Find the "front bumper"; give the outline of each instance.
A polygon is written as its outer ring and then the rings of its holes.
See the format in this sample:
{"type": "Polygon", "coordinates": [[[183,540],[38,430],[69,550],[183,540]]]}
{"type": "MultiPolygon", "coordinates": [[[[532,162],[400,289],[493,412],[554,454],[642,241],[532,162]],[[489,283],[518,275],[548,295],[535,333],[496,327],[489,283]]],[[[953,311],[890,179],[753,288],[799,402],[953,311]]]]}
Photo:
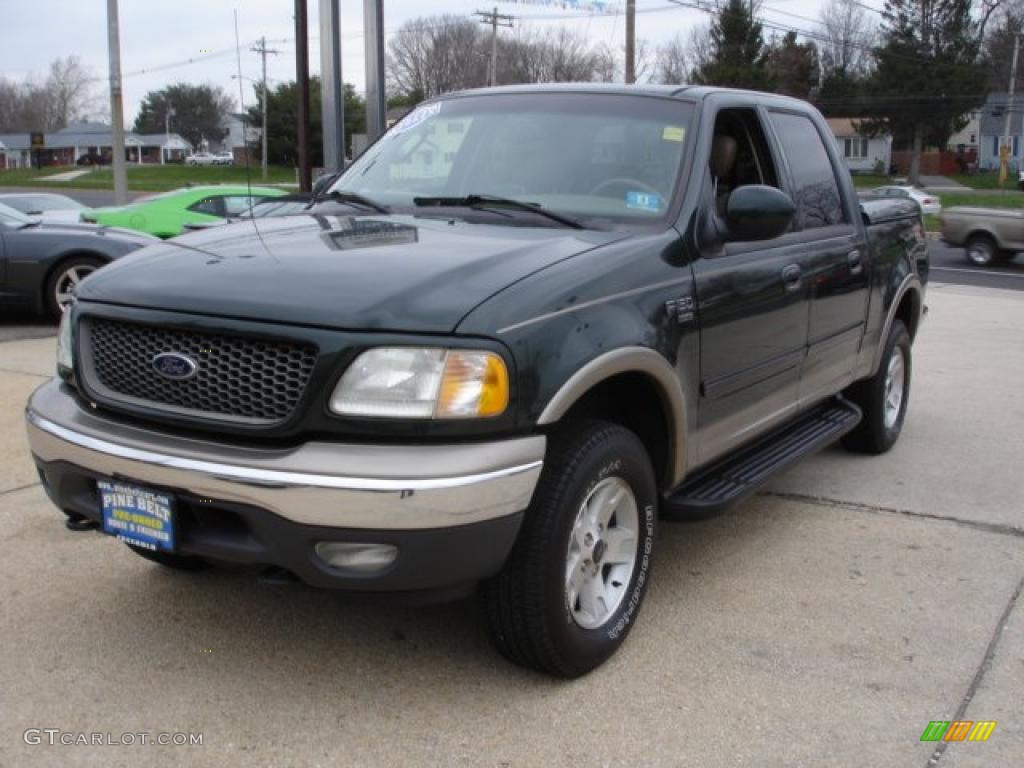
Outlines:
{"type": "Polygon", "coordinates": [[[111,419],[82,406],[68,387],[54,380],[37,389],[25,410],[29,442],[46,491],[58,507],[99,521],[100,509],[95,480],[116,479],[164,490],[176,498],[178,552],[219,560],[285,568],[312,585],[365,590],[433,590],[459,586],[495,574],[512,546],[541,470],[546,438],[535,436],[485,443],[420,446],[365,445],[312,442],[290,449],[257,449],[174,435],[111,419]],[[384,570],[368,575],[332,568],[316,556],[312,547],[320,540],[394,544],[398,549],[397,560],[384,570]]]}

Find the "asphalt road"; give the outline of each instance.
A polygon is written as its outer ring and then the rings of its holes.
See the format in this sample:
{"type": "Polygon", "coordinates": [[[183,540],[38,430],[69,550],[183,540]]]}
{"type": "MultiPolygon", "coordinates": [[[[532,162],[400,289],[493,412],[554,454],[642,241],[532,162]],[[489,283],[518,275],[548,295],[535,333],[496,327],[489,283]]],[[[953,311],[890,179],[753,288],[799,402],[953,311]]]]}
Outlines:
{"type": "Polygon", "coordinates": [[[1024,619],[1023,400],[1017,396],[1024,373],[1024,293],[938,284],[929,291],[930,312],[914,345],[913,392],[903,437],[888,455],[867,457],[830,448],[776,479],[754,498],[712,521],[661,526],[650,590],[638,622],[621,652],[597,672],[574,682],[553,681],[508,665],[489,647],[479,606],[472,602],[414,608],[352,600],[328,592],[257,581],[244,572],[175,573],[138,558],[110,536],[68,532],[40,487],[22,427],[25,398],[53,372],[53,338],[0,342],[0,673],[0,766],[334,766],[539,766],[754,768],[835,767],[989,768],[1024,764],[1024,619]],[[923,743],[921,733],[932,720],[997,721],[987,743],[923,743]],[[202,746],[125,746],[124,734],[202,733],[202,746]],[[30,729],[57,729],[80,745],[37,740],[30,729]]]}
{"type": "Polygon", "coordinates": [[[971,265],[966,259],[962,248],[953,248],[936,240],[930,243],[929,251],[931,266],[931,280],[937,283],[997,288],[1012,290],[1024,290],[1024,256],[1018,255],[1014,261],[987,268],[982,268],[971,265]]]}
{"type": "MultiPolygon", "coordinates": [[[[100,207],[114,205],[113,192],[109,190],[64,189],[48,186],[44,187],[0,187],[0,193],[29,192],[64,194],[89,207],[100,207]]],[[[148,193],[128,191],[129,200],[148,193]]]]}

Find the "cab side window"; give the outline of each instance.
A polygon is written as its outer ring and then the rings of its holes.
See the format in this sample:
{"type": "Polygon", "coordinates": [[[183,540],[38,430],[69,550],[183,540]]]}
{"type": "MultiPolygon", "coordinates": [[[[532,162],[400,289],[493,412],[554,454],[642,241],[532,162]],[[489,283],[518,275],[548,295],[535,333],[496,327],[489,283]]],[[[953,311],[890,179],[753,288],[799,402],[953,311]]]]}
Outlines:
{"type": "Polygon", "coordinates": [[[714,191],[716,209],[719,215],[724,215],[729,194],[739,187],[749,185],[764,185],[778,187],[778,177],[760,121],[754,109],[724,109],[716,117],[710,162],[710,169],[714,191]]]}
{"type": "Polygon", "coordinates": [[[223,216],[222,210],[223,210],[221,198],[217,197],[206,197],[189,206],[189,210],[199,213],[215,216],[223,216]]]}
{"type": "Polygon", "coordinates": [[[806,230],[846,223],[847,219],[833,167],[821,136],[811,119],[803,115],[772,111],[770,119],[789,165],[793,184],[793,198],[797,208],[797,222],[801,229],[806,230]]]}

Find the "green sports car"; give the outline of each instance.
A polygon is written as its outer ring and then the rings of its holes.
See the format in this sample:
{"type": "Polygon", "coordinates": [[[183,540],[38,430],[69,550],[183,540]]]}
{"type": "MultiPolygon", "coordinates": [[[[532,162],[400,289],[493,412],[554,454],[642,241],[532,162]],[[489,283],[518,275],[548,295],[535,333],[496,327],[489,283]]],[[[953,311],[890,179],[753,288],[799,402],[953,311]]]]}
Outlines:
{"type": "Polygon", "coordinates": [[[208,185],[189,187],[140,198],[126,206],[97,208],[82,214],[82,220],[103,225],[133,229],[164,238],[172,237],[182,233],[186,224],[212,222],[239,215],[249,209],[251,205],[265,198],[286,195],[285,191],[268,187],[248,187],[244,185],[208,185]]]}

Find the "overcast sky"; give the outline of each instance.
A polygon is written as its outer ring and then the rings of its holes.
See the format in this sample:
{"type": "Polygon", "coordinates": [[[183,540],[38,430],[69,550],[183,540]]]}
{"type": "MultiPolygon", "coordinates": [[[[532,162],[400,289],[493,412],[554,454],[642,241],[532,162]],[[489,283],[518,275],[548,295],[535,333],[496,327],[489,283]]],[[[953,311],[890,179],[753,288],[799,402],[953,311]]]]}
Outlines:
{"type": "MultiPolygon", "coordinates": [[[[121,44],[126,118],[130,126],[144,93],[180,81],[218,84],[238,100],[237,70],[233,13],[237,8],[244,78],[260,77],[260,58],[248,50],[252,42],[265,35],[269,46],[282,51],[269,59],[268,72],[272,87],[276,81],[295,79],[294,0],[120,0],[121,44]]],[[[76,53],[99,80],[97,93],[107,84],[106,0],[3,0],[3,43],[0,47],[0,74],[19,81],[32,73],[42,77],[51,59],[76,53]]],[[[524,29],[560,25],[581,30],[594,40],[621,46],[624,40],[624,20],[620,14],[604,16],[529,3],[459,0],[385,0],[385,29],[391,33],[411,17],[447,13],[469,16],[476,10],[498,6],[500,11],[517,17],[516,24],[524,29]]],[[[697,10],[673,7],[669,0],[638,0],[637,36],[658,44],[707,20],[707,15],[697,10]]],[[[342,12],[344,77],[360,91],[364,90],[364,59],[361,0],[341,0],[342,12]]],[[[765,17],[778,25],[812,30],[821,0],[767,0],[764,4],[765,17]]],[[[319,72],[319,0],[309,0],[310,71],[319,72]]],[[[254,103],[251,85],[246,82],[245,103],[254,103]]],[[[881,7],[883,0],[866,0],[873,7],[881,7]]]]}

